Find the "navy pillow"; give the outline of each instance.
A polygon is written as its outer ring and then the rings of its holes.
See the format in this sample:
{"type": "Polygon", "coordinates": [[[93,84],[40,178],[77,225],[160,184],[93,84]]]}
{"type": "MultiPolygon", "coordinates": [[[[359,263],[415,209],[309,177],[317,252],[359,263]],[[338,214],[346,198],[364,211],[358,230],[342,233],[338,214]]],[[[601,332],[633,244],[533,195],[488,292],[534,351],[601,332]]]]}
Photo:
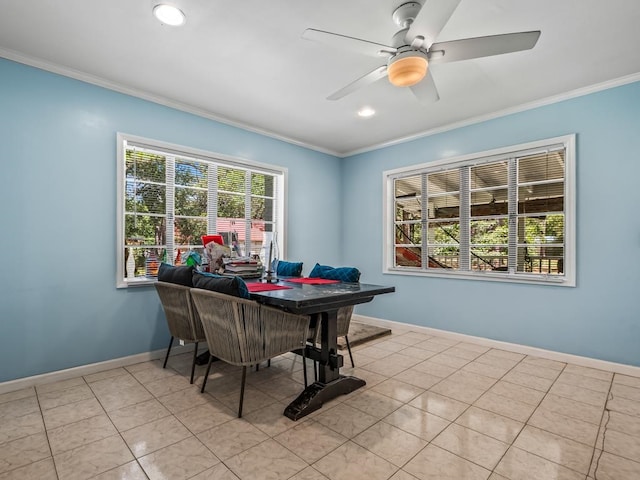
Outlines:
{"type": "Polygon", "coordinates": [[[242,298],[250,299],[250,293],[247,286],[245,281],[240,277],[234,277],[237,281],[239,296],[242,298]]]}
{"type": "Polygon", "coordinates": [[[194,266],[175,266],[165,263],[161,263],[158,272],[158,279],[159,281],[177,284],[189,287],[193,287],[193,282],[192,278],[194,269],[194,266]]]}
{"type": "Polygon", "coordinates": [[[233,276],[222,276],[214,274],[194,271],[192,276],[193,280],[193,287],[199,288],[244,298],[250,298],[249,292],[243,279],[233,276]]]}
{"type": "Polygon", "coordinates": [[[333,268],[334,267],[321,265],[317,263],[316,264],[312,270],[309,274],[310,279],[311,278],[322,278],[322,275],[327,272],[333,269],[333,268]]]}
{"type": "Polygon", "coordinates": [[[303,266],[303,262],[291,262],[279,260],[277,267],[277,276],[297,277],[301,276],[303,266]]]}
{"type": "Polygon", "coordinates": [[[354,267],[339,267],[335,268],[330,266],[321,265],[317,263],[309,274],[309,278],[319,278],[337,280],[347,283],[355,283],[359,281],[360,275],[360,271],[354,267]]]}

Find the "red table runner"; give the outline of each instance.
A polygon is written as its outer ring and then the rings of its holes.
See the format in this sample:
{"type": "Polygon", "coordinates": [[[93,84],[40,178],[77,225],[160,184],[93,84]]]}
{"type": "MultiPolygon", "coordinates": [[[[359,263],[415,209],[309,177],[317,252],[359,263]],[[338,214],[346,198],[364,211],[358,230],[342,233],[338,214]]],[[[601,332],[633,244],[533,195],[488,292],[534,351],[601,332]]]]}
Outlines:
{"type": "Polygon", "coordinates": [[[290,289],[293,287],[284,286],[275,284],[265,283],[247,283],[247,288],[249,292],[258,292],[276,290],[286,289],[290,289]]]}
{"type": "Polygon", "coordinates": [[[295,283],[310,284],[329,284],[342,283],[338,280],[335,280],[319,278],[311,278],[306,277],[302,278],[297,278],[283,279],[283,281],[295,283]]]}

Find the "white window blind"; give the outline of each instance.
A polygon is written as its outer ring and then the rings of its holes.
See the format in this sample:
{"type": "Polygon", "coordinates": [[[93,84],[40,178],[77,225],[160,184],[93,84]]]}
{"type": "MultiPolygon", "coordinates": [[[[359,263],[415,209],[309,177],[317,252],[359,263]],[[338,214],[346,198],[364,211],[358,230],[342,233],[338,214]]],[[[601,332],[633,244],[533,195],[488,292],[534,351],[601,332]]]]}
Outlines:
{"type": "Polygon", "coordinates": [[[227,244],[240,256],[259,255],[265,233],[278,232],[281,246],[286,243],[283,234],[285,170],[147,139],[118,134],[118,247],[117,287],[149,283],[155,280],[160,262],[179,264],[184,262],[189,252],[203,253],[202,234],[221,234],[227,244]]]}
{"type": "Polygon", "coordinates": [[[385,225],[385,273],[449,276],[467,278],[575,285],[575,196],[574,135],[391,171],[383,173],[386,200],[385,225]]]}

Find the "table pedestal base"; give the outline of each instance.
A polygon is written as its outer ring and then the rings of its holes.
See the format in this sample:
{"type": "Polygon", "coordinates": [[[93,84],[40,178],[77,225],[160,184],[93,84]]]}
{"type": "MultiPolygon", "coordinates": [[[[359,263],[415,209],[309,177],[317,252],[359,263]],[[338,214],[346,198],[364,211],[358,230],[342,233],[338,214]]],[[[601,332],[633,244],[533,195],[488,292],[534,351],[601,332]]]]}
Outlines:
{"type": "MultiPolygon", "coordinates": [[[[209,350],[207,350],[197,356],[196,359],[196,365],[202,366],[203,365],[207,365],[209,360],[209,356],[210,356],[209,350]]],[[[215,355],[212,361],[217,361],[219,360],[215,355]]]]}
{"type": "Polygon", "coordinates": [[[285,408],[284,415],[294,421],[305,416],[322,407],[325,402],[340,395],[349,393],[365,385],[365,381],[356,377],[340,375],[339,378],[327,384],[316,382],[310,385],[292,402],[285,408]]]}

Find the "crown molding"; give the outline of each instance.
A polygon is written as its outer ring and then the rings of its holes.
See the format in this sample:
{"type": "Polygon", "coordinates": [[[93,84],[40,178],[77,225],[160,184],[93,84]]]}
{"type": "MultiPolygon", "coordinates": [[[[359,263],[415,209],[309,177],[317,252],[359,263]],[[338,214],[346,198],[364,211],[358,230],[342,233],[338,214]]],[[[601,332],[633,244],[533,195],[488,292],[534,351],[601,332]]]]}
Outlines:
{"type": "Polygon", "coordinates": [[[441,133],[495,119],[517,113],[557,103],[582,96],[640,81],[640,73],[636,73],[577,89],[567,92],[502,110],[478,116],[432,129],[419,133],[348,152],[339,155],[341,159],[359,154],[374,151],[379,149],[404,143],[441,133]]]}
{"type": "Polygon", "coordinates": [[[9,49],[0,48],[0,57],[13,61],[74,79],[181,111],[290,144],[329,155],[339,158],[345,158],[412,141],[445,132],[552,104],[640,81],[640,73],[632,74],[545,98],[513,107],[455,122],[419,133],[347,152],[339,152],[284,136],[250,125],[228,119],[198,108],[192,105],[177,102],[162,96],[154,95],[143,90],[131,88],[112,81],[67,67],[52,63],[42,59],[25,55],[9,49]]]}
{"type": "Polygon", "coordinates": [[[214,121],[290,144],[340,158],[340,153],[310,144],[250,125],[228,119],[198,108],[192,105],[174,101],[165,97],[152,94],[143,90],[131,88],[115,82],[74,69],[49,62],[39,58],[28,56],[12,50],[0,48],[0,57],[19,63],[77,80],[148,101],[214,121]]]}

